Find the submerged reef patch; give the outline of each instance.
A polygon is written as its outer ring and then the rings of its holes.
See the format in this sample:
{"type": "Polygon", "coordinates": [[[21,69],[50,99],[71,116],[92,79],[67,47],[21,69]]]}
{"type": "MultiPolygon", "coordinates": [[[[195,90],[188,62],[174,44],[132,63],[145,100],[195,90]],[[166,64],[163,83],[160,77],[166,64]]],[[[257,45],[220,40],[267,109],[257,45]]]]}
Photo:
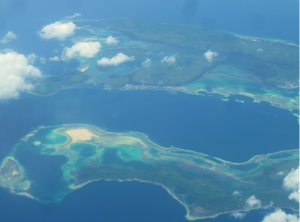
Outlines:
{"type": "MultiPolygon", "coordinates": [[[[15,194],[24,195],[46,204],[50,197],[54,202],[59,202],[69,193],[93,181],[100,180],[139,181],[161,185],[178,201],[186,208],[187,212],[186,218],[191,220],[203,218],[214,217],[220,214],[245,210],[245,204],[248,198],[254,195],[261,201],[261,207],[268,206],[271,200],[275,206],[298,209],[298,203],[288,199],[289,192],[282,188],[283,177],[282,173],[298,167],[299,155],[298,150],[283,151],[273,154],[255,156],[246,163],[233,163],[196,152],[177,148],[167,148],[159,146],[148,139],[146,135],[136,132],[123,133],[109,132],[93,126],[80,124],[70,124],[53,127],[42,127],[30,133],[22,143],[17,144],[12,154],[3,160],[0,169],[0,185],[15,194]],[[60,174],[56,169],[56,177],[52,175],[54,183],[51,189],[41,180],[32,181],[34,177],[32,169],[21,165],[16,157],[20,158],[27,153],[32,153],[32,160],[38,167],[40,156],[65,157],[60,164],[60,174]],[[19,149],[23,150],[14,156],[19,149]],[[34,182],[34,186],[29,185],[34,182]]],[[[51,173],[51,168],[46,172],[51,173]]]]}

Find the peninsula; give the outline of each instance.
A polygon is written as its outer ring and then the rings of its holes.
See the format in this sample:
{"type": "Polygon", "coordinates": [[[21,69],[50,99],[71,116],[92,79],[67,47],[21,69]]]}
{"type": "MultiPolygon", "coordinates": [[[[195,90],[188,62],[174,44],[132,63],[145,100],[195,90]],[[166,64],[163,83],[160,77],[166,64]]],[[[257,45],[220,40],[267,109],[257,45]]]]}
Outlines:
{"type": "Polygon", "coordinates": [[[225,31],[209,29],[195,26],[152,23],[134,19],[118,19],[114,20],[81,20],[73,21],[80,29],[89,31],[91,36],[73,37],[73,43],[80,41],[96,41],[101,43],[102,47],[101,51],[93,58],[76,57],[70,60],[66,58],[64,49],[61,58],[65,62],[66,66],[75,59],[78,64],[77,69],[59,76],[50,73],[37,85],[32,93],[39,95],[49,95],[63,89],[78,87],[88,87],[110,89],[133,90],[163,90],[180,91],[188,93],[197,94],[202,91],[221,94],[227,97],[234,94],[239,94],[253,98],[255,102],[266,101],[278,107],[290,110],[298,110],[299,102],[299,46],[282,41],[242,36],[229,33],[225,31]],[[131,61],[126,62],[115,65],[103,66],[96,64],[103,58],[110,59],[117,55],[121,53],[131,58],[131,61]],[[104,40],[109,36],[114,36],[119,40],[116,45],[107,45],[104,40]]]}
{"type": "MultiPolygon", "coordinates": [[[[187,209],[186,219],[192,220],[211,217],[215,217],[220,214],[231,212],[250,210],[246,205],[246,200],[253,195],[261,201],[261,207],[268,206],[272,201],[274,207],[298,209],[298,203],[288,199],[289,192],[282,188],[283,177],[281,172],[288,172],[293,168],[297,168],[299,161],[299,150],[284,151],[272,154],[256,156],[244,163],[233,163],[201,153],[177,148],[166,148],[153,143],[146,135],[136,132],[119,133],[115,132],[109,132],[93,126],[80,124],[70,124],[53,127],[41,127],[24,137],[21,143],[16,145],[12,154],[3,160],[0,167],[0,185],[15,194],[24,195],[46,204],[60,201],[69,193],[93,181],[101,180],[138,181],[161,185],[171,195],[187,209]],[[38,181],[33,174],[34,169],[29,166],[24,157],[32,154],[31,162],[38,161],[42,157],[48,156],[53,158],[64,157],[64,160],[58,168],[61,176],[56,185],[50,188],[46,186],[44,182],[38,181]]],[[[53,160],[52,165],[56,167],[57,161],[53,160]]]]}

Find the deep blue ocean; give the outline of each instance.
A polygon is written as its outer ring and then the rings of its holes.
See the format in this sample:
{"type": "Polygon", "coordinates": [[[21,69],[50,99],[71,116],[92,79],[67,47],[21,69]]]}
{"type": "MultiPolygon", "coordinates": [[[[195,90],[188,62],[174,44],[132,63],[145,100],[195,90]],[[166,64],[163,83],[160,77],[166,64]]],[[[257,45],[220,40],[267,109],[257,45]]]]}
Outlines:
{"type": "MultiPolygon", "coordinates": [[[[23,94],[19,99],[0,103],[0,160],[8,155],[15,144],[25,135],[38,126],[72,123],[82,123],[94,125],[112,131],[138,131],[147,134],[151,140],[165,147],[173,146],[197,151],[235,162],[247,161],[255,155],[299,148],[299,140],[298,119],[288,111],[274,107],[267,103],[253,103],[251,98],[240,96],[230,96],[228,102],[222,101],[223,96],[196,96],[183,93],[173,94],[163,91],[107,91],[92,89],[73,89],[62,91],[54,95],[45,97],[23,94]],[[244,100],[243,104],[235,101],[235,99],[244,100]]],[[[54,55],[52,52],[54,48],[59,48],[59,41],[41,41],[36,32],[44,26],[76,12],[82,13],[82,19],[138,18],[149,21],[182,24],[191,24],[224,30],[245,35],[282,39],[298,43],[299,35],[299,1],[295,0],[181,0],[138,0],[121,1],[117,0],[55,0],[51,1],[29,0],[0,0],[0,37],[12,30],[18,35],[18,39],[0,48],[10,48],[22,54],[34,53],[47,58],[54,55]]],[[[185,221],[185,209],[160,186],[136,182],[112,182],[98,181],[90,184],[68,195],[61,203],[50,206],[44,206],[28,198],[12,195],[0,188],[0,222],[27,221],[141,221],[185,221]]],[[[268,210],[251,211],[242,221],[260,222],[268,210]]],[[[229,222],[237,220],[225,214],[217,218],[201,220],[205,222],[229,222]]],[[[37,63],[41,70],[47,70],[45,65],[37,63]]],[[[54,178],[58,175],[50,175],[54,178]]]]}
{"type": "Polygon", "coordinates": [[[297,149],[299,144],[298,139],[298,125],[297,118],[289,111],[271,106],[268,102],[254,103],[252,98],[237,95],[229,97],[229,101],[222,101],[223,95],[191,95],[184,93],[173,94],[166,91],[153,91],[149,90],[133,91],[90,89],[70,89],[61,91],[51,96],[39,96],[24,94],[17,100],[11,100],[0,104],[0,115],[1,127],[0,142],[1,146],[6,148],[1,149],[0,157],[6,156],[11,148],[15,144],[24,136],[39,126],[57,125],[71,123],[80,123],[94,125],[110,131],[137,131],[147,134],[151,140],[166,148],[172,146],[196,151],[214,156],[228,161],[237,162],[247,161],[255,155],[266,154],[283,150],[297,149]],[[244,100],[245,103],[236,102],[235,99],[244,100]]]}
{"type": "MultiPolygon", "coordinates": [[[[201,152],[227,160],[235,162],[248,161],[253,155],[270,153],[286,149],[294,149],[298,147],[298,127],[297,118],[289,111],[274,107],[265,102],[255,103],[249,98],[242,96],[231,96],[227,102],[221,100],[223,96],[197,96],[184,93],[172,94],[165,91],[124,91],[116,90],[110,91],[98,89],[69,89],[47,97],[23,94],[19,100],[11,100],[0,104],[0,144],[1,150],[0,159],[8,155],[13,145],[20,141],[20,138],[41,125],[53,125],[71,123],[80,123],[91,124],[112,131],[137,131],[145,133],[154,141],[163,146],[173,146],[201,152]],[[244,100],[245,103],[236,102],[235,99],[244,100]]],[[[86,221],[115,221],[184,221],[185,209],[161,187],[154,185],[135,182],[108,182],[100,181],[88,185],[68,195],[63,202],[52,206],[43,206],[38,203],[27,198],[12,195],[0,190],[0,214],[10,221],[20,221],[20,218],[26,218],[31,221],[81,221],[85,218],[90,218],[86,221]]],[[[64,164],[60,157],[44,158],[37,162],[38,166],[33,173],[46,183],[51,185],[56,183],[62,175],[58,164],[64,164]],[[49,171],[49,167],[58,169],[49,171]],[[48,176],[47,172],[56,173],[48,176]]],[[[252,218],[262,218],[266,211],[256,211],[249,214],[244,221],[256,221],[252,218]]],[[[234,221],[227,214],[214,219],[209,219],[203,221],[234,221]]]]}
{"type": "MultiPolygon", "coordinates": [[[[100,181],[89,184],[85,187],[70,194],[59,204],[48,206],[43,206],[37,202],[24,197],[13,196],[0,189],[1,200],[0,205],[1,221],[8,221],[53,222],[51,221],[60,222],[73,221],[77,222],[86,221],[96,222],[100,221],[109,222],[113,221],[122,222],[129,222],[138,221],[152,222],[156,221],[163,222],[183,222],[188,221],[183,217],[186,213],[184,208],[160,186],[136,182],[110,182],[100,181]]],[[[242,221],[247,222],[260,222],[265,215],[274,210],[256,210],[248,213],[242,221]]],[[[213,219],[198,220],[205,222],[223,222],[240,221],[225,214],[213,219]]],[[[292,213],[290,210],[286,212],[292,213]]]]}

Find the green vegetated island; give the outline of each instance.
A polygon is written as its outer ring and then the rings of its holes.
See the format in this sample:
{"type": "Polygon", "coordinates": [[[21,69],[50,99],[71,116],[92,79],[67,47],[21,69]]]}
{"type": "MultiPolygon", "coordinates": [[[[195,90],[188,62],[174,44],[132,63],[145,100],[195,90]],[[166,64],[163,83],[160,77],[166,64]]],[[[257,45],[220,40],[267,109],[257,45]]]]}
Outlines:
{"type": "Polygon", "coordinates": [[[190,220],[213,217],[227,212],[249,210],[245,208],[245,201],[252,195],[261,200],[263,208],[273,202],[274,207],[298,209],[299,205],[294,201],[288,199],[289,192],[282,188],[283,178],[292,168],[297,168],[299,161],[299,150],[284,151],[272,154],[256,156],[244,163],[233,163],[197,152],[176,148],[167,148],[159,146],[148,139],[146,135],[136,132],[121,133],[109,132],[93,126],[78,124],[72,124],[53,127],[41,127],[27,135],[14,148],[12,153],[2,161],[0,168],[0,185],[15,194],[26,196],[46,204],[60,201],[69,193],[93,181],[101,180],[138,181],[156,184],[164,187],[167,191],[171,195],[187,209],[186,218],[190,220]],[[50,171],[57,162],[62,162],[59,166],[61,177],[55,184],[49,187],[38,177],[33,175],[37,167],[35,161],[41,165],[40,156],[47,156],[54,159],[47,159],[47,169],[48,175],[42,177],[46,178],[52,176],[50,171]],[[57,157],[65,157],[64,161],[57,161],[57,157]]]}
{"type": "MultiPolygon", "coordinates": [[[[198,94],[202,91],[221,94],[227,97],[232,94],[239,94],[251,97],[257,102],[262,101],[267,101],[278,107],[290,110],[298,109],[299,101],[299,46],[279,40],[272,40],[236,35],[223,31],[204,28],[188,25],[177,25],[145,22],[137,19],[119,19],[115,20],[105,20],[89,21],[85,20],[73,21],[80,29],[90,31],[91,36],[75,37],[71,40],[75,43],[80,42],[99,41],[103,47],[96,57],[88,59],[79,56],[70,59],[78,62],[78,68],[60,76],[49,76],[43,79],[35,88],[33,93],[41,95],[48,95],[56,92],[61,89],[73,87],[101,87],[107,89],[116,88],[126,90],[151,89],[181,91],[193,94],[198,94]],[[123,53],[129,57],[134,57],[134,60],[115,65],[100,66],[96,62],[104,57],[110,59],[119,53],[123,53]],[[107,45],[105,41],[109,35],[115,37],[119,42],[115,45],[107,45]],[[208,52],[207,57],[203,55],[208,52]]],[[[66,47],[61,56],[62,60],[69,64],[70,60],[65,56],[66,47]]]]}

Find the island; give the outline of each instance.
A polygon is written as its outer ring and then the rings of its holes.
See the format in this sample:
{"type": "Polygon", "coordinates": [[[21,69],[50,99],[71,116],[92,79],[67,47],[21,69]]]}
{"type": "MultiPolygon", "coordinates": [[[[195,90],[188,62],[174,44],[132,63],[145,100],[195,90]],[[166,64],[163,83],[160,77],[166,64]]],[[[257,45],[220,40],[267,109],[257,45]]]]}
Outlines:
{"type": "Polygon", "coordinates": [[[40,81],[35,84],[35,88],[31,93],[39,95],[49,95],[63,89],[78,87],[89,87],[106,89],[135,90],[160,90],[179,91],[192,94],[213,93],[221,94],[225,97],[236,94],[252,97],[254,102],[266,101],[275,106],[293,111],[299,109],[299,46],[289,42],[236,35],[225,31],[205,28],[189,25],[181,25],[154,23],[133,19],[117,19],[113,20],[77,20],[73,21],[79,29],[90,31],[91,36],[73,37],[72,43],[95,41],[100,42],[102,46],[101,51],[93,58],[74,57],[70,60],[66,57],[64,49],[60,59],[66,62],[66,67],[70,63],[77,62],[77,67],[70,69],[61,75],[48,74],[40,81]],[[119,53],[129,56],[132,60],[116,65],[102,66],[96,63],[103,58],[110,59],[119,53]],[[108,36],[114,36],[119,42],[115,45],[108,45],[105,41],[108,36]]]}
{"type": "Polygon", "coordinates": [[[299,150],[290,150],[264,155],[259,155],[243,163],[233,163],[201,153],[173,147],[167,148],[154,143],[145,134],[137,132],[110,132],[91,125],[77,124],[68,124],[48,127],[44,126],[38,128],[23,138],[20,143],[16,144],[11,154],[4,159],[0,166],[0,186],[17,195],[24,195],[45,204],[51,204],[59,202],[68,194],[94,181],[102,180],[137,181],[160,185],[181,204],[186,208],[186,219],[191,220],[213,217],[226,213],[240,211],[250,210],[245,204],[247,199],[253,195],[261,201],[261,205],[253,208],[266,207],[272,207],[289,208],[295,210],[299,209],[299,204],[293,200],[288,199],[290,192],[282,188],[283,175],[298,167],[299,163],[299,150]],[[37,169],[37,164],[41,165],[41,158],[47,158],[47,170],[48,174],[43,171],[43,179],[33,174],[37,169]],[[55,174],[60,176],[52,180],[56,183],[48,186],[45,180],[55,174]]]}

